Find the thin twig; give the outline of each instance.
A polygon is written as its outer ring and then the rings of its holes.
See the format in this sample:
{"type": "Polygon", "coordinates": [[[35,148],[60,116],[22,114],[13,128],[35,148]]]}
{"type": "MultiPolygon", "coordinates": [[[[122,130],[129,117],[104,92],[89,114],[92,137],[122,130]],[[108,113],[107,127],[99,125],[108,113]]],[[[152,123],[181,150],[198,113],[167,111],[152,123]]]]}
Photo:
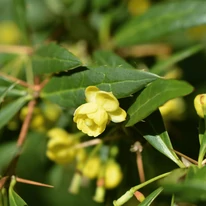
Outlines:
{"type": "Polygon", "coordinates": [[[80,149],[78,148],[83,148],[95,145],[99,144],[103,141],[102,140],[97,138],[98,139],[95,139],[87,141],[81,143],[76,145],[75,148],[80,149]]]}
{"type": "Polygon", "coordinates": [[[41,186],[46,187],[53,188],[54,186],[42,183],[41,183],[34,181],[21,178],[17,177],[16,176],[16,181],[19,182],[32,185],[41,186]]]}
{"type": "Polygon", "coordinates": [[[35,99],[31,100],[28,104],[28,113],[23,123],[19,136],[17,142],[17,146],[20,147],[22,146],[25,140],[28,130],[29,126],[32,116],[33,111],[36,104],[36,100],[35,99]]]}
{"type": "Polygon", "coordinates": [[[139,175],[140,181],[141,183],[145,182],[145,178],[143,165],[141,152],[139,151],[137,151],[136,154],[136,158],[137,164],[139,175]]]}
{"type": "Polygon", "coordinates": [[[25,87],[32,87],[32,85],[30,85],[26,82],[15,77],[5,74],[1,72],[0,73],[0,77],[2,77],[9,80],[13,82],[18,82],[16,83],[25,87]]]}
{"type": "Polygon", "coordinates": [[[30,47],[26,46],[22,46],[8,45],[0,45],[0,53],[4,53],[19,54],[24,54],[31,55],[33,51],[34,50],[30,47]]]}
{"type": "Polygon", "coordinates": [[[196,165],[198,165],[198,162],[195,160],[185,155],[184,154],[173,149],[169,149],[173,151],[178,155],[182,157],[183,157],[196,165]]]}
{"type": "Polygon", "coordinates": [[[2,189],[9,177],[10,176],[4,176],[6,177],[2,177],[0,180],[0,191],[2,189]]]}

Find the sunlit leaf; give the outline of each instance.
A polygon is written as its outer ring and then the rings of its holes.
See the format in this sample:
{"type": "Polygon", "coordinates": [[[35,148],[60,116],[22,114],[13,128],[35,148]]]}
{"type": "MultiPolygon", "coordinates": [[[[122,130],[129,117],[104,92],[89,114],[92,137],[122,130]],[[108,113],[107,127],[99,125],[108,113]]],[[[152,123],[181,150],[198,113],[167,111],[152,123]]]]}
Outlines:
{"type": "Polygon", "coordinates": [[[115,68],[115,67],[124,68],[130,68],[132,69],[133,67],[123,59],[116,54],[110,51],[98,50],[100,51],[97,51],[93,54],[95,63],[98,65],[104,65],[108,67],[115,68]]]}
{"type": "Polygon", "coordinates": [[[169,100],[177,97],[186,95],[192,92],[193,91],[193,87],[187,83],[183,81],[174,80],[158,79],[145,88],[137,98],[133,105],[128,109],[129,119],[126,125],[127,126],[131,126],[143,119],[147,117],[150,114],[169,100]]]}
{"type": "Polygon", "coordinates": [[[33,57],[33,69],[34,73],[38,74],[51,73],[69,70],[73,69],[81,65],[82,64],[79,59],[66,49],[56,44],[52,43],[51,43],[47,45],[44,45],[38,49],[35,53],[33,57]]]}
{"type": "Polygon", "coordinates": [[[127,97],[143,88],[145,86],[159,77],[151,73],[146,72],[132,69],[114,68],[112,69],[104,67],[99,68],[85,71],[74,74],[70,76],[58,78],[52,78],[50,82],[45,86],[41,94],[41,98],[46,98],[59,104],[66,107],[75,107],[85,102],[85,98],[84,91],[87,86],[95,85],[101,89],[107,91],[112,91],[114,95],[118,98],[122,98],[127,97]]]}
{"type": "Polygon", "coordinates": [[[206,2],[201,0],[188,0],[186,1],[172,1],[161,3],[162,4],[152,6],[146,13],[141,16],[135,17],[128,22],[124,25],[119,30],[114,37],[114,43],[118,46],[124,46],[133,45],[139,43],[147,42],[158,38],[162,36],[170,33],[197,25],[204,24],[206,23],[206,12],[205,14],[206,6],[206,2]],[[197,10],[199,12],[193,12],[197,10]]]}

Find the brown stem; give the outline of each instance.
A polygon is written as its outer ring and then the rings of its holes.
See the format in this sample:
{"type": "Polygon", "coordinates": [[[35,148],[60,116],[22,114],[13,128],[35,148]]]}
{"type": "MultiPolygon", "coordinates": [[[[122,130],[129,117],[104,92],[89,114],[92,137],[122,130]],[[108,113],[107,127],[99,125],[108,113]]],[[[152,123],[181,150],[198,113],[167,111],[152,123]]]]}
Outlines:
{"type": "Polygon", "coordinates": [[[195,160],[185,155],[184,154],[173,149],[169,149],[173,151],[178,155],[182,157],[195,164],[198,165],[198,162],[195,160]]]}
{"type": "Polygon", "coordinates": [[[141,183],[145,182],[145,178],[143,165],[141,152],[139,151],[137,151],[136,154],[137,155],[136,158],[137,164],[139,175],[140,181],[141,183]]]}
{"type": "Polygon", "coordinates": [[[25,140],[28,130],[29,126],[32,116],[33,111],[36,104],[36,100],[35,99],[31,100],[28,104],[28,113],[23,123],[19,136],[17,142],[17,146],[20,147],[22,146],[25,140]]]}
{"type": "Polygon", "coordinates": [[[97,138],[98,139],[95,139],[83,142],[76,145],[75,144],[75,148],[79,148],[77,149],[82,148],[83,148],[95,145],[99,144],[103,141],[102,140],[97,138]]]}
{"type": "Polygon", "coordinates": [[[4,53],[19,54],[24,54],[31,55],[33,51],[34,50],[30,47],[26,46],[22,46],[6,45],[0,45],[0,53],[4,53]]]}
{"type": "Polygon", "coordinates": [[[32,87],[32,85],[30,85],[26,82],[17,78],[10,76],[1,72],[0,71],[0,76],[5,78],[13,82],[18,82],[16,83],[25,87],[32,87]]]}
{"type": "Polygon", "coordinates": [[[4,176],[6,177],[2,177],[0,180],[0,191],[2,189],[6,182],[9,178],[9,176],[4,176]]]}

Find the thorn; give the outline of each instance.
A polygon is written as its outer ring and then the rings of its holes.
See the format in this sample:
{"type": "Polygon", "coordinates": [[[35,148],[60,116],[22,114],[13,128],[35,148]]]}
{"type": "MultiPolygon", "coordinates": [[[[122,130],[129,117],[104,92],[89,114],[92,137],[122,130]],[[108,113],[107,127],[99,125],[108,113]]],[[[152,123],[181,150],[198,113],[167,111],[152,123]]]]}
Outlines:
{"type": "Polygon", "coordinates": [[[19,182],[32,185],[40,186],[45,187],[54,188],[54,186],[46,184],[33,181],[21,178],[17,177],[16,176],[16,181],[19,182]]]}

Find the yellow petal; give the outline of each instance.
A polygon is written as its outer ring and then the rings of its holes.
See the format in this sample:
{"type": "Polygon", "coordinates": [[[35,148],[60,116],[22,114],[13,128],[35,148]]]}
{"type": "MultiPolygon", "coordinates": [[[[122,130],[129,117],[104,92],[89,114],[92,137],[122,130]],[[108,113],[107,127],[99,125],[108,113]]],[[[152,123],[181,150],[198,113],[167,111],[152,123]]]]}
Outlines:
{"type": "Polygon", "coordinates": [[[89,102],[95,102],[96,93],[100,90],[95,86],[90,86],[88,87],[87,87],[85,91],[86,101],[89,102]]]}
{"type": "Polygon", "coordinates": [[[119,122],[125,121],[127,114],[123,109],[119,107],[116,111],[108,113],[112,122],[118,123],[119,122]]]}
{"type": "Polygon", "coordinates": [[[97,104],[93,103],[86,103],[82,105],[77,108],[74,113],[74,116],[81,114],[85,114],[95,112],[97,109],[97,104]]]}
{"type": "Polygon", "coordinates": [[[106,111],[102,109],[98,109],[97,112],[89,114],[87,114],[88,118],[93,119],[93,120],[95,123],[96,124],[99,126],[100,126],[106,122],[107,124],[108,120],[108,115],[106,111]]]}
{"type": "Polygon", "coordinates": [[[106,123],[104,121],[104,124],[100,125],[102,126],[99,126],[93,122],[94,123],[88,126],[86,123],[88,121],[84,121],[81,126],[81,129],[79,129],[83,131],[82,132],[87,134],[89,136],[93,136],[95,137],[99,135],[104,131],[106,127],[106,123]]]}
{"type": "Polygon", "coordinates": [[[53,128],[49,130],[47,134],[49,138],[58,138],[59,137],[67,139],[69,135],[69,133],[67,133],[64,129],[60,128],[53,128]]]}
{"type": "Polygon", "coordinates": [[[96,97],[96,101],[97,105],[103,107],[107,112],[111,112],[117,110],[119,106],[119,103],[115,96],[110,92],[99,91],[98,93],[97,91],[96,97]]]}
{"type": "Polygon", "coordinates": [[[71,145],[72,141],[73,140],[67,139],[61,139],[63,138],[58,139],[54,138],[56,139],[51,139],[48,141],[47,148],[52,151],[55,152],[59,151],[59,150],[67,148],[71,145]]]}

